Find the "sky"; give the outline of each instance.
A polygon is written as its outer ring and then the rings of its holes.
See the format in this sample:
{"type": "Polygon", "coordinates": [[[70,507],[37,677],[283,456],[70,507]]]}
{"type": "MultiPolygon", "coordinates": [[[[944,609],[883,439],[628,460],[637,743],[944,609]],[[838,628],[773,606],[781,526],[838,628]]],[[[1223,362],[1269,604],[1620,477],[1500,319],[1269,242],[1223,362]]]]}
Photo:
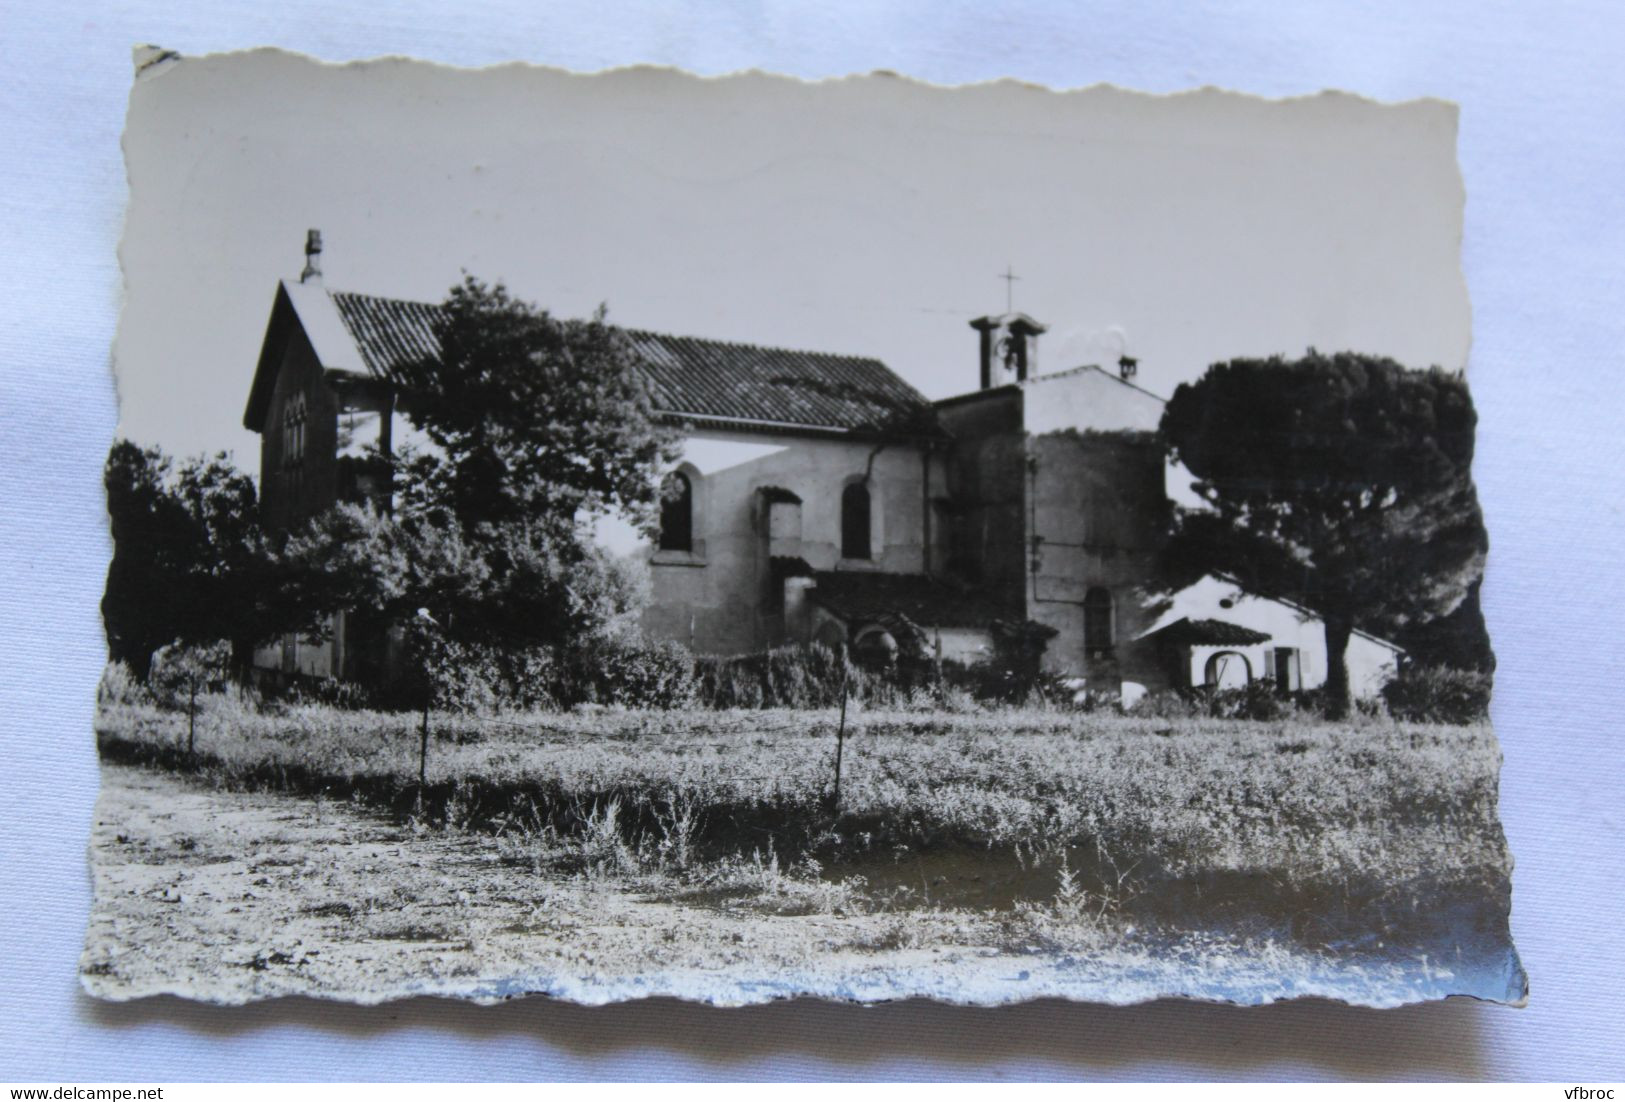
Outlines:
{"type": "Polygon", "coordinates": [[[132,90],[125,147],[131,197],[121,251],[126,293],[114,355],[123,436],[182,455],[226,449],[255,474],[258,441],[240,422],[278,279],[298,278],[306,229],[322,229],[327,287],[435,301],[467,271],[567,317],[607,305],[611,321],[663,332],[878,357],[932,399],[977,386],[977,337],[968,320],[1013,305],[1051,328],[1039,342],[1040,372],[1137,357],[1141,385],[1163,396],[1223,358],[1347,349],[1384,354],[1414,366],[1466,367],[1470,309],[1459,263],[1464,193],[1455,160],[1456,108],[1436,100],[1386,106],[1338,93],[1274,102],[1210,90],[1161,98],[1100,87],[1060,93],[1008,81],[946,90],[883,74],[814,83],[756,74],[707,79],[646,67],[585,76],[520,65],[468,71],[394,59],[337,66],[268,51],[178,60],[150,67],[132,90]]]}

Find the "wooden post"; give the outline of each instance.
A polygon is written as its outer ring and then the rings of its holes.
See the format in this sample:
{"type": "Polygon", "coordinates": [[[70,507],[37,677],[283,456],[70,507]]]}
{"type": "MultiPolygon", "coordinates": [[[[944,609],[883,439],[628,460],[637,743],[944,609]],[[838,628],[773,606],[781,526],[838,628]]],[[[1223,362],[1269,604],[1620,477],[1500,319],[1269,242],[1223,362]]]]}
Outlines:
{"type": "Polygon", "coordinates": [[[841,697],[837,739],[837,751],[835,761],[835,771],[832,801],[832,813],[838,815],[840,810],[841,777],[848,690],[848,676],[849,666],[844,646],[841,651],[843,666],[840,693],[841,697]]]}
{"type": "Polygon", "coordinates": [[[420,761],[419,776],[420,796],[421,800],[421,790],[426,786],[426,759],[429,736],[429,717],[430,703],[429,698],[426,694],[422,713],[420,743],[420,761]]]}

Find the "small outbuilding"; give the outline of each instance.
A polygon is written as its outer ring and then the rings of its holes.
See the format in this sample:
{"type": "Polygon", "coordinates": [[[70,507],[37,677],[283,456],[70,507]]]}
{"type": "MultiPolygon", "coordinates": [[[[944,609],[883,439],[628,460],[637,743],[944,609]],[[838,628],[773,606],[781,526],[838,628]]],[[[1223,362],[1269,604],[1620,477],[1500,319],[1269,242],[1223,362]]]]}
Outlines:
{"type": "MultiPolygon", "coordinates": [[[[1317,688],[1325,684],[1329,667],[1324,620],[1313,611],[1290,601],[1245,592],[1234,579],[1213,574],[1167,597],[1161,615],[1135,643],[1149,650],[1175,688],[1211,687],[1240,688],[1258,680],[1270,681],[1285,693],[1317,688]]],[[[1356,697],[1374,697],[1396,671],[1405,651],[1398,645],[1358,629],[1350,637],[1345,655],[1351,693],[1356,697]]]]}

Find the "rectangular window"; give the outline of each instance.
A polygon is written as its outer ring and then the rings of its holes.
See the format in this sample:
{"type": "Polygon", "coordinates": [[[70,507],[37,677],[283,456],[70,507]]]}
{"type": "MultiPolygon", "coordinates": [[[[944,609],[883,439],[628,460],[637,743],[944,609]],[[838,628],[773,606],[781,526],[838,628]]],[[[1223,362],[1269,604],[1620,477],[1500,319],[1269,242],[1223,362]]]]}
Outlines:
{"type": "Polygon", "coordinates": [[[1114,642],[1114,602],[1110,590],[1096,586],[1086,592],[1083,609],[1084,644],[1086,650],[1092,653],[1110,651],[1114,642]]]}
{"type": "Polygon", "coordinates": [[[1302,690],[1300,655],[1297,648],[1285,647],[1278,647],[1270,654],[1271,674],[1276,683],[1278,691],[1282,693],[1296,692],[1302,690]]]}

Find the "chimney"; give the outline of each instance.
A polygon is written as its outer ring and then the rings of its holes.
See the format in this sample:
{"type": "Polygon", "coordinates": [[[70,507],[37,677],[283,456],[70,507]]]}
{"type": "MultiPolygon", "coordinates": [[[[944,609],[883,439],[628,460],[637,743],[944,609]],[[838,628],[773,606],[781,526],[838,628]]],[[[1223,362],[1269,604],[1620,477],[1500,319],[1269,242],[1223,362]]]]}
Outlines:
{"type": "Polygon", "coordinates": [[[1118,363],[1121,379],[1125,381],[1132,379],[1137,373],[1138,362],[1136,358],[1125,355],[1119,357],[1118,363]]]}
{"type": "Polygon", "coordinates": [[[1037,374],[1037,337],[1048,328],[1022,313],[1014,312],[1003,315],[977,318],[968,323],[980,333],[980,388],[984,390],[1013,381],[1022,382],[1037,374]]]}
{"type": "Polygon", "coordinates": [[[320,229],[308,229],[305,247],[305,266],[300,275],[300,283],[314,282],[319,285],[322,281],[321,264],[322,241],[320,229]]]}

